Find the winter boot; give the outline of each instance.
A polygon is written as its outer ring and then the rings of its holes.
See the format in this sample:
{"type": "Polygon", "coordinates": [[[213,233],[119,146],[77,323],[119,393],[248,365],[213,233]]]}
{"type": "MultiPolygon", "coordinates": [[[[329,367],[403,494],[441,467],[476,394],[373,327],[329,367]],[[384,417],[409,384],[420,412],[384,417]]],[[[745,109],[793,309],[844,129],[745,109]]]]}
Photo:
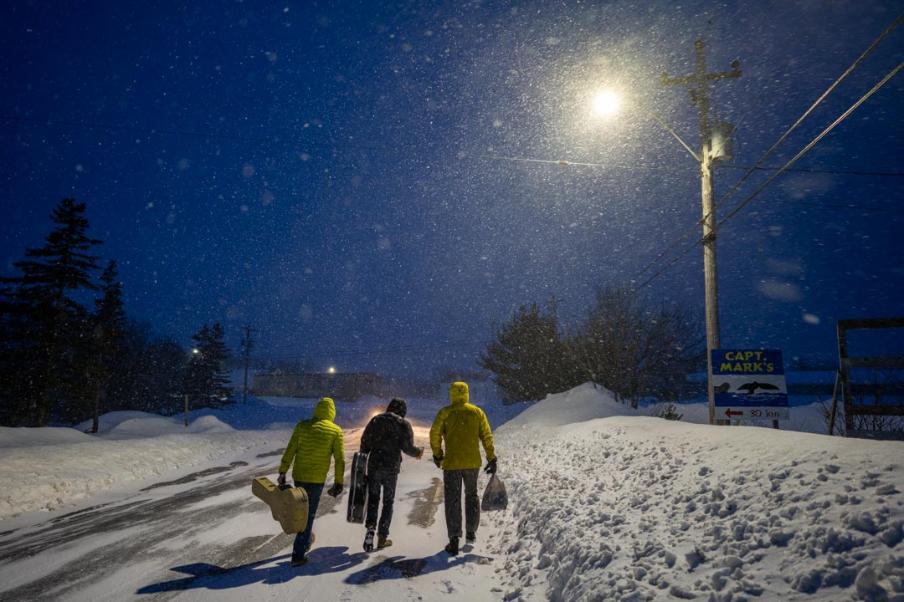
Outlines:
{"type": "Polygon", "coordinates": [[[311,532],[309,541],[305,549],[305,553],[306,553],[310,550],[314,543],[316,539],[316,537],[315,533],[311,532]]]}
{"type": "Polygon", "coordinates": [[[459,553],[459,537],[451,537],[449,543],[445,546],[445,550],[449,555],[454,556],[459,553]]]}
{"type": "Polygon", "coordinates": [[[467,532],[466,537],[466,542],[470,544],[474,543],[476,540],[476,533],[474,532],[467,532]]]}
{"type": "Polygon", "coordinates": [[[382,535],[378,536],[377,547],[378,549],[382,549],[387,547],[392,546],[393,541],[386,536],[382,535]]]}
{"type": "Polygon", "coordinates": [[[293,555],[291,559],[291,566],[296,567],[302,566],[306,564],[308,560],[306,556],[295,556],[293,555]]]}
{"type": "Polygon", "coordinates": [[[368,553],[373,551],[374,547],[374,539],[375,533],[373,529],[368,529],[365,537],[363,547],[364,551],[368,553]]]}

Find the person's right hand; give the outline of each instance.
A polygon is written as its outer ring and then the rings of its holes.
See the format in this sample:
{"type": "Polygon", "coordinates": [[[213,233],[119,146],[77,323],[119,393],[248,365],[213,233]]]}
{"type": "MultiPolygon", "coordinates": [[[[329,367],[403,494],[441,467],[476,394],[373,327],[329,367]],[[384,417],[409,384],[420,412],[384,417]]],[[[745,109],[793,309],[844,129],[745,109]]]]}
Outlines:
{"type": "Polygon", "coordinates": [[[279,473],[277,484],[280,486],[284,486],[286,483],[286,473],[279,473]]]}
{"type": "Polygon", "coordinates": [[[443,455],[434,455],[433,457],[433,461],[437,468],[441,468],[442,466],[443,455]]]}
{"type": "Polygon", "coordinates": [[[419,447],[417,455],[414,457],[419,460],[423,457],[424,451],[424,447],[420,448],[419,447]]]}

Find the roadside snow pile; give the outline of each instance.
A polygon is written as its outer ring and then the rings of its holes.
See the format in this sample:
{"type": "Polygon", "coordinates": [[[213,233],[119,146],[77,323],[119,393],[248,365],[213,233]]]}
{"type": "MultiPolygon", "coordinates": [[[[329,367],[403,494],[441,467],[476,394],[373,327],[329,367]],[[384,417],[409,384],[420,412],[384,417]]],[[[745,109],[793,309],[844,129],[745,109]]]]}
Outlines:
{"type": "Polygon", "coordinates": [[[516,427],[528,426],[533,427],[548,427],[614,416],[641,416],[646,414],[616,401],[610,392],[602,388],[597,388],[591,383],[586,383],[563,393],[549,395],[542,401],[531,406],[506,423],[504,428],[510,430],[516,427]]]}
{"type": "MultiPolygon", "coordinates": [[[[128,410],[126,411],[112,411],[98,417],[98,430],[97,434],[103,434],[117,427],[124,422],[137,419],[158,419],[162,417],[152,413],[128,410]]],[[[92,426],[92,420],[87,420],[74,426],[73,428],[84,433],[88,433],[92,426]]]]}
{"type": "MultiPolygon", "coordinates": [[[[808,404],[800,405],[794,405],[790,407],[790,420],[781,420],[780,425],[781,430],[826,434],[828,430],[824,404],[817,401],[808,404]]],[[[708,404],[705,400],[701,402],[675,404],[676,411],[682,415],[682,421],[699,424],[708,424],[709,420],[708,404]]],[[[645,412],[648,416],[653,408],[662,408],[663,404],[645,407],[645,412]]],[[[761,424],[752,426],[761,426],[767,428],[772,428],[770,422],[764,420],[761,424]]]]}
{"type": "MultiPolygon", "coordinates": [[[[904,472],[904,443],[854,440],[749,427],[712,427],[645,417],[615,417],[555,427],[531,428],[523,424],[529,413],[499,430],[500,471],[512,502],[490,544],[499,556],[500,574],[508,578],[506,599],[544,597],[553,600],[647,600],[660,597],[733,601],[754,598],[773,600],[798,598],[886,600],[904,596],[904,472]]],[[[533,414],[544,419],[555,413],[555,398],[535,406],[533,414]]],[[[585,411],[563,406],[564,414],[580,415],[585,411]]]]}
{"type": "Polygon", "coordinates": [[[0,427],[0,448],[13,447],[26,447],[60,443],[72,443],[90,441],[92,437],[76,429],[65,427],[40,427],[36,428],[18,427],[0,427]]]}
{"type": "Polygon", "coordinates": [[[187,430],[178,420],[140,413],[117,413],[130,415],[115,416],[101,422],[109,428],[105,434],[91,436],[69,428],[22,429],[0,428],[0,519],[35,510],[50,510],[108,489],[127,481],[147,479],[175,470],[215,461],[225,455],[234,456],[251,449],[267,445],[267,451],[283,446],[291,433],[270,431],[236,431],[213,416],[202,416],[193,421],[187,430]],[[41,445],[25,444],[30,435],[41,445]]]}
{"type": "Polygon", "coordinates": [[[190,423],[188,429],[190,433],[203,433],[208,434],[233,432],[235,429],[220,420],[217,417],[210,415],[199,417],[190,423]]]}

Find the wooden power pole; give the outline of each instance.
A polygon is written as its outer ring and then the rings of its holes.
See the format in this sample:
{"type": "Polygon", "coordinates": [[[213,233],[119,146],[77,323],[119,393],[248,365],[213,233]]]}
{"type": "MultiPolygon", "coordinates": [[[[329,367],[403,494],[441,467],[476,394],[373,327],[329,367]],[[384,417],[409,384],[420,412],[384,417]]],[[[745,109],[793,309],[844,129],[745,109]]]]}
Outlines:
{"type": "Polygon", "coordinates": [[[712,351],[720,346],[716,261],[716,222],[713,203],[712,165],[714,158],[718,158],[722,149],[713,149],[712,124],[709,117],[710,101],[710,82],[726,78],[736,78],[741,75],[739,60],[732,61],[731,71],[717,72],[707,72],[705,45],[702,39],[698,39],[695,43],[696,68],[693,74],[681,77],[670,78],[667,73],[662,73],[662,84],[667,86],[680,85],[688,88],[693,102],[697,106],[699,114],[700,140],[701,149],[699,155],[701,175],[701,188],[704,261],[706,328],[707,351],[707,387],[710,425],[716,422],[714,399],[714,386],[712,378],[712,351]]]}
{"type": "Polygon", "coordinates": [[[243,328],[244,333],[241,342],[241,346],[244,357],[244,379],[242,401],[243,405],[247,402],[248,380],[248,375],[250,356],[251,351],[253,347],[252,330],[251,326],[246,325],[243,328]]]}

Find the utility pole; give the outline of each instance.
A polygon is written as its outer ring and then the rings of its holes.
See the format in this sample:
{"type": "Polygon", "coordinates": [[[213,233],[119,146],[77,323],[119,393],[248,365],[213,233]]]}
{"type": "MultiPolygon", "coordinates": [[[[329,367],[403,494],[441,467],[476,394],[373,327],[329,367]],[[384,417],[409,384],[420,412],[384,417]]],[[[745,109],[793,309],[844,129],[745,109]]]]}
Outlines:
{"type": "Polygon", "coordinates": [[[667,73],[662,73],[662,84],[668,86],[679,85],[688,87],[692,100],[699,110],[700,143],[701,147],[699,156],[701,179],[701,189],[704,262],[706,330],[707,352],[707,387],[710,425],[716,423],[714,399],[714,386],[712,378],[712,351],[720,346],[716,261],[716,222],[713,203],[712,165],[714,158],[718,158],[721,149],[715,152],[713,147],[712,126],[709,115],[710,103],[710,82],[726,78],[738,78],[741,74],[739,61],[735,60],[731,63],[732,71],[716,72],[707,72],[705,45],[701,38],[695,41],[696,68],[694,73],[689,76],[670,78],[667,73]]]}
{"type": "Polygon", "coordinates": [[[243,327],[244,334],[241,343],[241,347],[244,357],[244,380],[242,402],[244,405],[247,401],[248,381],[248,375],[250,355],[253,345],[253,340],[251,334],[253,330],[251,326],[247,325],[243,327]]]}

